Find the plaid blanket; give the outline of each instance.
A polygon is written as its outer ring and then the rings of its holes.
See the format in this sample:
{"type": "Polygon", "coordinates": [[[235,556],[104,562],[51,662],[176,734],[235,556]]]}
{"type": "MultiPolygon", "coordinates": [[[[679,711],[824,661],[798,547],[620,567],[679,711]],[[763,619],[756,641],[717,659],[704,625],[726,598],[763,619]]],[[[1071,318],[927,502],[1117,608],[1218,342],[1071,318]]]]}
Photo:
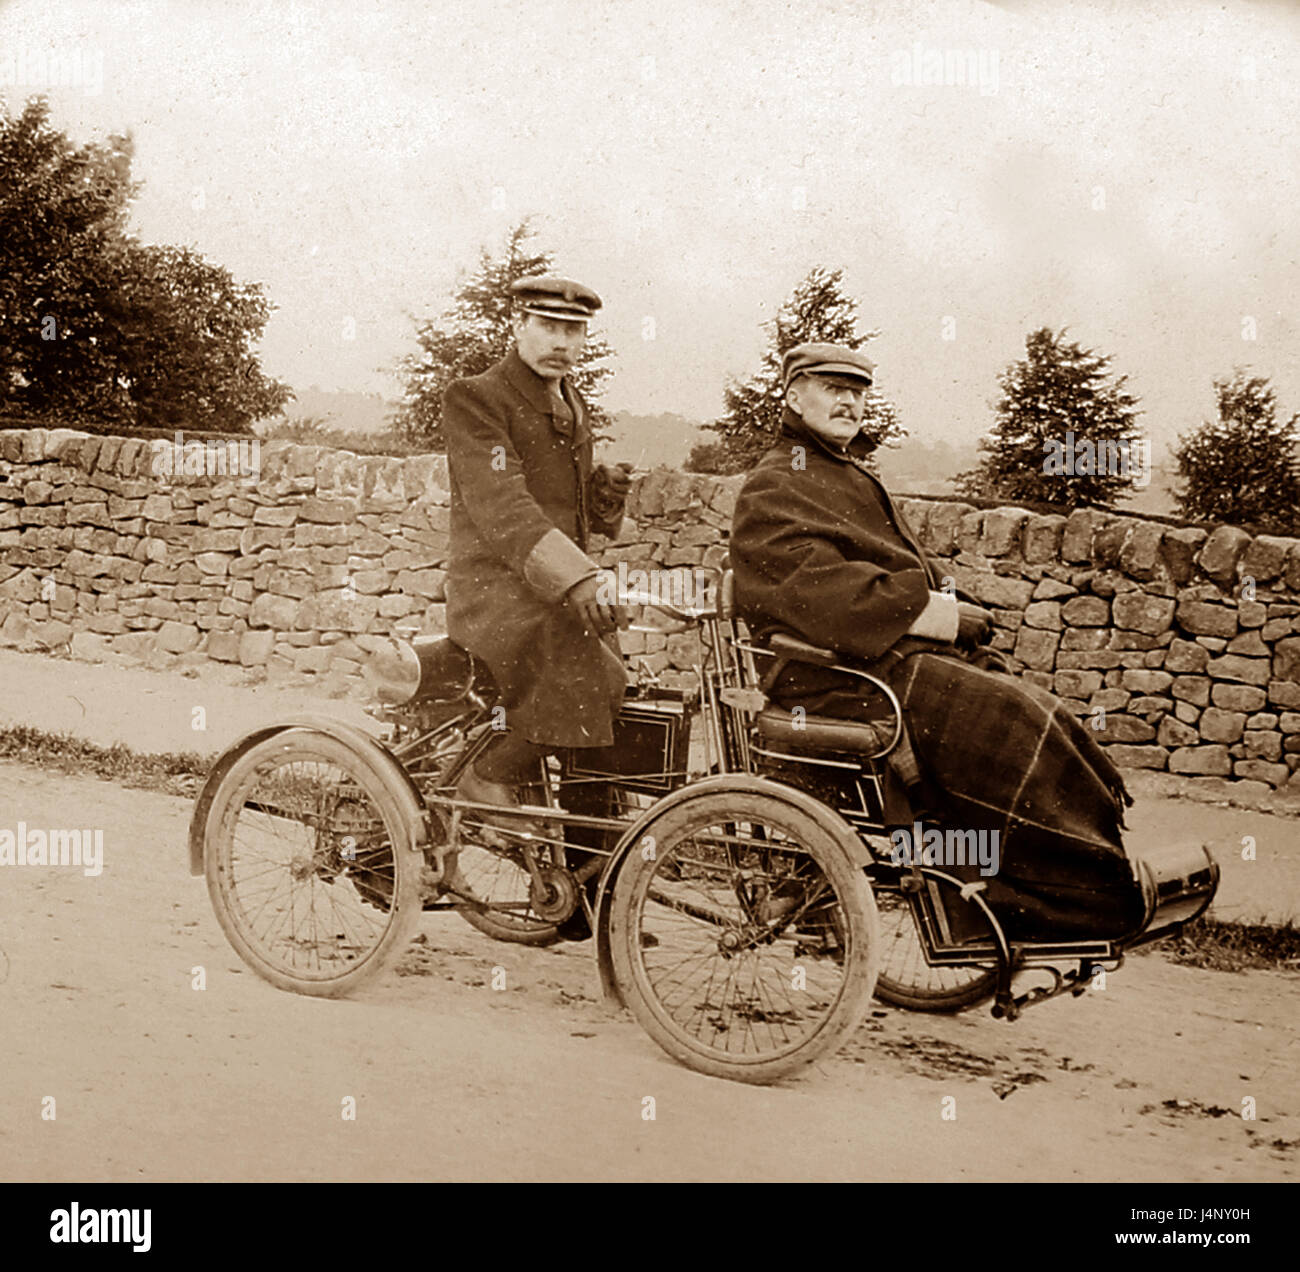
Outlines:
{"type": "MultiPolygon", "coordinates": [[[[1131,802],[1120,775],[1085,728],[1054,695],[1014,676],[977,667],[960,655],[927,642],[906,639],[872,667],[898,693],[921,776],[910,797],[945,826],[999,832],[999,873],[987,879],[987,898],[1012,939],[1037,940],[1120,937],[1136,930],[1143,916],[1141,891],[1122,841],[1123,807],[1131,802]]],[[[783,677],[773,694],[786,706],[800,701],[810,713],[845,718],[872,713],[853,690],[801,683],[808,670],[783,677]]],[[[969,881],[981,878],[978,866],[952,866],[949,872],[969,881]]]]}

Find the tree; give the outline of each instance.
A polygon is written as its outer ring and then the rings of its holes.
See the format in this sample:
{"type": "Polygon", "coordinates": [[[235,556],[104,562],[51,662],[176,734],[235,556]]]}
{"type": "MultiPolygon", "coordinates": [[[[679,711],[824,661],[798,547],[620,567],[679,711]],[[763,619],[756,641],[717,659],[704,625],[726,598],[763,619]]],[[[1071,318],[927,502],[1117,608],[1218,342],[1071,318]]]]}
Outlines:
{"type": "Polygon", "coordinates": [[[39,424],[181,427],[196,431],[245,431],[254,420],[277,413],[291,396],[289,387],[264,375],[253,349],[272,310],[259,285],[237,284],[228,272],[187,248],[145,245],[126,232],[130,204],[140,188],[130,177],[133,148],[130,136],[111,136],[106,144],[77,145],[50,124],[45,100],[34,98],[17,118],[0,112],[0,412],[39,424]]]}
{"type": "Polygon", "coordinates": [[[699,441],[693,444],[684,465],[684,471],[703,474],[724,474],[732,472],[730,453],[721,441],[699,441]]]}
{"type": "Polygon", "coordinates": [[[958,476],[955,483],[961,494],[1012,501],[1038,501],[1070,509],[1085,504],[1110,506],[1125,495],[1125,489],[1149,471],[1150,452],[1136,430],[1137,400],[1124,389],[1128,378],[1110,376],[1111,358],[1086,349],[1044,326],[1026,337],[1027,356],[1006,368],[998,378],[1002,394],[995,406],[997,422],[990,435],[979,442],[982,458],[976,468],[958,476]]]}
{"type": "MultiPolygon", "coordinates": [[[[401,357],[397,369],[405,378],[404,397],[393,418],[395,431],[406,440],[421,443],[433,450],[445,451],[441,414],[443,393],[454,380],[483,373],[507,353],[513,341],[512,322],[515,298],[509,288],[519,278],[553,272],[553,253],[528,250],[528,243],[535,235],[528,217],[509,230],[502,255],[495,257],[482,248],[478,268],[456,292],[453,303],[440,317],[419,321],[416,334],[419,351],[401,357]]],[[[587,404],[595,438],[603,438],[611,420],[597,399],[612,368],[600,364],[614,355],[604,338],[589,338],[576,367],[568,375],[587,404]]]]}
{"type": "MultiPolygon", "coordinates": [[[[857,349],[879,334],[877,330],[860,333],[857,329],[857,303],[842,291],[842,269],[831,271],[819,266],[810,271],[764,328],[771,337],[759,371],[744,383],[730,378],[724,392],[725,414],[703,428],[719,434],[720,452],[707,442],[697,445],[687,462],[714,465],[709,471],[738,473],[750,469],[780,435],[784,398],[781,389],[781,363],[787,350],[805,342],[835,343],[857,349]]],[[[862,432],[878,447],[905,435],[893,404],[872,388],[868,396],[862,432]]]]}
{"type": "Polygon", "coordinates": [[[1239,525],[1250,522],[1262,529],[1292,535],[1300,531],[1300,466],[1297,462],[1298,414],[1279,422],[1276,410],[1276,395],[1267,378],[1249,375],[1239,368],[1230,376],[1214,380],[1218,411],[1217,421],[1206,421],[1192,433],[1181,436],[1173,454],[1186,489],[1176,496],[1178,516],[1239,525]]]}

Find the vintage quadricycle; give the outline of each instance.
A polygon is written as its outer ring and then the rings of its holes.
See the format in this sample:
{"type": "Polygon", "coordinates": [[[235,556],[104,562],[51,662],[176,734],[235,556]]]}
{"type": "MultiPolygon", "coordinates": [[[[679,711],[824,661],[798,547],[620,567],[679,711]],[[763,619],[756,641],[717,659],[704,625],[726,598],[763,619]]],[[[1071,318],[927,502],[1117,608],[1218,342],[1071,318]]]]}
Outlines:
{"type": "Polygon", "coordinates": [[[700,657],[690,688],[666,687],[644,673],[630,689],[612,747],[553,759],[540,768],[530,800],[511,810],[456,799],[457,780],[492,739],[502,716],[488,669],[446,638],[394,639],[370,669],[378,700],[375,734],[326,718],[303,716],[255,731],[220,757],[198,798],[190,832],[191,869],[205,876],[217,917],[236,950],[255,971],[281,988],[322,996],[342,995],[379,971],[404,948],[425,914],[452,911],[493,938],[536,945],[591,933],[602,985],[672,1057],[704,1073],[753,1082],[775,1081],[834,1049],[862,1020],[873,995],[907,1009],[945,1011],[992,999],[994,1014],[1013,1019],[1026,1005],[1063,992],[1083,993],[1096,968],[1118,966],[1127,947],[1171,931],[1205,910],[1214,894],[1219,872],[1204,850],[1135,853],[1145,919],[1122,940],[1013,941],[980,889],[940,868],[894,862],[883,822],[882,773],[904,724],[897,699],[884,681],[831,653],[785,637],[755,644],[733,612],[730,575],[693,573],[694,605],[633,592],[621,599],[677,630],[698,632],[700,657]],[[767,702],[761,673],[777,653],[853,674],[883,704],[879,719],[866,723],[797,716],[767,702]],[[1045,971],[1049,983],[1017,993],[1016,978],[1029,968],[1045,971]]]}

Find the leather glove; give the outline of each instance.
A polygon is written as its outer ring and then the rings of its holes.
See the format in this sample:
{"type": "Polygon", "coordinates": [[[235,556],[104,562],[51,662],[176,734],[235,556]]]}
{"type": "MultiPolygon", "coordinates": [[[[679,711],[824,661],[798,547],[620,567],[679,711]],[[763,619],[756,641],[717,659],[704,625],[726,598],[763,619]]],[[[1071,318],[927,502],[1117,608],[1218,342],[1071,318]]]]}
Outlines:
{"type": "Polygon", "coordinates": [[[632,484],[632,464],[623,461],[617,467],[599,466],[593,470],[590,487],[591,510],[599,520],[607,523],[622,514],[632,484]]]}
{"type": "Polygon", "coordinates": [[[991,613],[983,607],[959,600],[958,605],[958,631],[955,643],[960,647],[973,648],[986,644],[993,634],[993,619],[991,613]]]}
{"type": "Polygon", "coordinates": [[[617,499],[620,503],[625,501],[630,490],[632,482],[633,464],[623,461],[614,468],[606,467],[605,485],[611,496],[617,499]]]}
{"type": "Polygon", "coordinates": [[[599,578],[591,577],[578,582],[566,593],[564,601],[575,613],[586,632],[602,636],[617,629],[627,629],[629,619],[626,608],[601,600],[599,578]]]}

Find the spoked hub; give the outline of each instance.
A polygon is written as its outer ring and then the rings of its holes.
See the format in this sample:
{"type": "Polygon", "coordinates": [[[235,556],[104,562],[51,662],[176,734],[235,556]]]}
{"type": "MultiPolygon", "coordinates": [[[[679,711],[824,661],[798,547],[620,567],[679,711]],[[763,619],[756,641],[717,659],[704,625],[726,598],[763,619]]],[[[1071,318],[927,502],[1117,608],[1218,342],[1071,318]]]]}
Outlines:
{"type": "Polygon", "coordinates": [[[576,881],[568,869],[560,866],[545,866],[538,869],[539,878],[534,880],[530,889],[530,898],[533,912],[540,918],[548,922],[558,924],[572,916],[579,904],[579,889],[576,881]]]}
{"type": "Polygon", "coordinates": [[[473,823],[454,818],[449,819],[446,892],[463,903],[457,910],[470,925],[496,939],[525,944],[542,945],[559,940],[557,926],[577,908],[577,886],[564,865],[564,848],[558,834],[512,833],[507,828],[491,828],[491,834],[481,834],[473,823]]]}

